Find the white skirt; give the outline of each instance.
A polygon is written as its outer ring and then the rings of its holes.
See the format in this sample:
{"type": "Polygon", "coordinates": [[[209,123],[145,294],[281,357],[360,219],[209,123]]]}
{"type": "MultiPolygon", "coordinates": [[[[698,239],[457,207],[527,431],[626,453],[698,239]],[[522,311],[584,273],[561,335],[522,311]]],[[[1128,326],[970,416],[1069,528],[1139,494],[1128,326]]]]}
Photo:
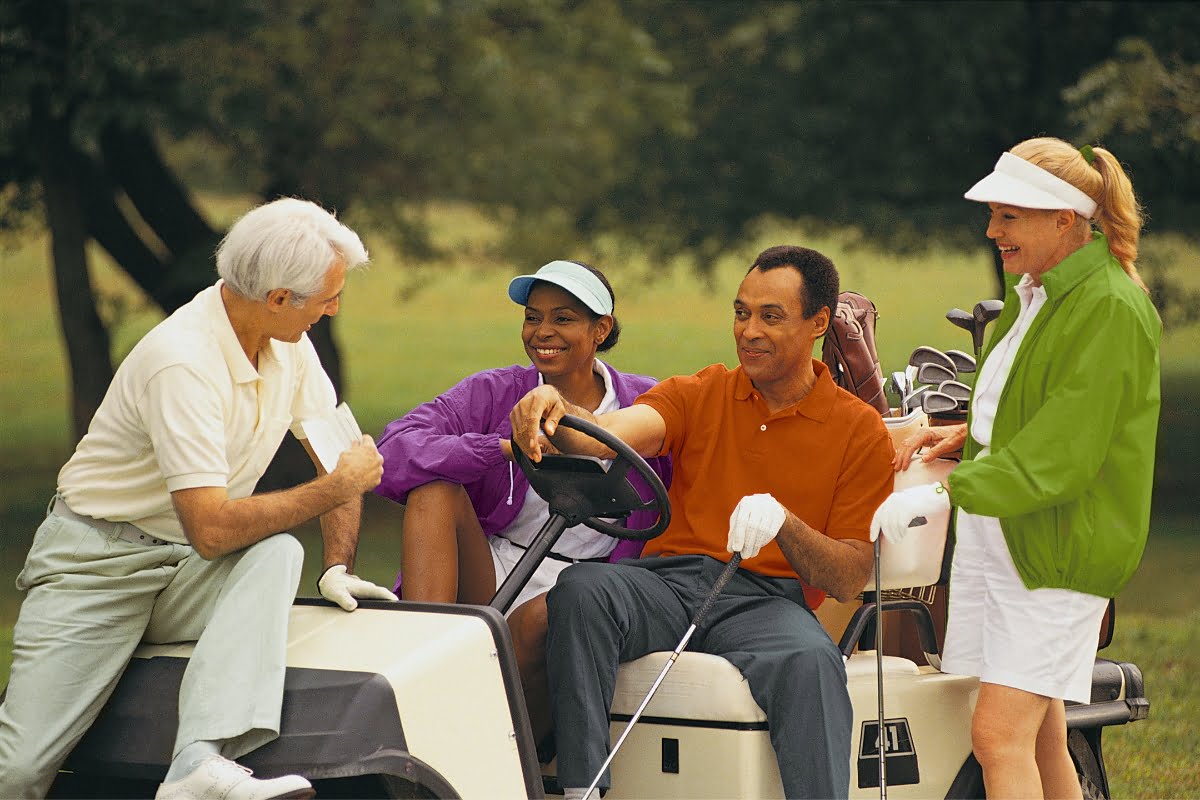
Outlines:
{"type": "MultiPolygon", "coordinates": [[[[541,594],[548,592],[555,584],[560,573],[572,564],[548,557],[543,560],[526,585],[518,595],[506,613],[506,617],[526,602],[541,594]]],[[[493,536],[489,540],[494,569],[497,590],[501,586],[526,551],[502,536],[493,536]]]]}
{"type": "Polygon", "coordinates": [[[1090,702],[1091,679],[1102,619],[1109,601],[1105,598],[1064,589],[1027,589],[1016,571],[997,518],[972,515],[960,509],[957,514],[956,537],[948,596],[948,619],[941,670],[948,673],[977,676],[983,682],[1008,686],[1042,696],[1082,703],[1090,702]]]}

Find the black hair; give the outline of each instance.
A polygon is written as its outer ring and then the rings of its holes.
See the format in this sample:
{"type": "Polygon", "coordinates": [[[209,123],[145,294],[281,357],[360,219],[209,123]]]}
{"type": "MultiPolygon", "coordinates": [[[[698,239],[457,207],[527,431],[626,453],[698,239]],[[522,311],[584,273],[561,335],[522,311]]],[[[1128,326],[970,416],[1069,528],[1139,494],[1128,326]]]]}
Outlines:
{"type": "Polygon", "coordinates": [[[840,287],[838,273],[832,261],[824,255],[813,249],[790,245],[781,245],[768,248],[759,254],[747,272],[757,269],[764,271],[782,267],[791,267],[801,274],[803,281],[801,297],[805,319],[810,319],[823,307],[827,307],[831,315],[835,312],[840,287]]]}
{"type": "MultiPolygon", "coordinates": [[[[615,347],[618,342],[620,333],[620,324],[615,314],[611,315],[613,319],[613,325],[609,334],[597,347],[597,352],[605,352],[615,347]]],[[[603,273],[598,269],[580,261],[570,260],[570,263],[574,263],[586,269],[598,278],[608,292],[612,301],[615,312],[615,293],[609,281],[603,273]]],[[[601,315],[597,314],[585,305],[583,305],[594,323],[601,315]]]]}

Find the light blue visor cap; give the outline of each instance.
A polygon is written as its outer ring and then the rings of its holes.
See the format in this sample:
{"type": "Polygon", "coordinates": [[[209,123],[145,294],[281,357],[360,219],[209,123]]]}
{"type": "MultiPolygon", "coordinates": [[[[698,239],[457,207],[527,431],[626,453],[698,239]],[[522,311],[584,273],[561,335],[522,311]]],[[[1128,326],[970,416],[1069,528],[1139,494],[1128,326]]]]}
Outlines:
{"type": "Polygon", "coordinates": [[[535,274],[518,276],[512,279],[508,287],[509,297],[518,305],[526,305],[535,281],[543,281],[557,285],[569,292],[593,312],[600,315],[608,315],[613,313],[613,301],[607,289],[596,275],[581,265],[570,261],[556,260],[541,267],[535,274]]]}

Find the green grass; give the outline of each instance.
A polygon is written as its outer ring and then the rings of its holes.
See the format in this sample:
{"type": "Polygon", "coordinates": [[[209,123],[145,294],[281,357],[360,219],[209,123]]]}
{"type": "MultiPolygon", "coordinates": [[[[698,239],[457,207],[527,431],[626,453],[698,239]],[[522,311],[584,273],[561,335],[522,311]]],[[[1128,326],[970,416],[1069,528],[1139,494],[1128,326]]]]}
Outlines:
{"type": "Polygon", "coordinates": [[[1149,718],[1131,725],[1105,729],[1103,743],[1113,798],[1200,798],[1200,772],[1197,768],[1197,713],[1200,709],[1200,648],[1196,645],[1200,631],[1200,613],[1193,607],[1190,613],[1177,617],[1141,614],[1119,614],[1114,641],[1101,655],[1114,660],[1134,662],[1142,670],[1151,704],[1149,718]]]}
{"type": "MultiPolygon", "coordinates": [[[[852,232],[821,232],[801,224],[774,221],[763,224],[734,254],[715,264],[707,284],[679,265],[655,263],[612,247],[586,252],[568,246],[545,257],[581,257],[605,269],[616,289],[623,339],[607,359],[619,368],[661,376],[691,372],[713,362],[733,363],[731,299],[748,263],[761,248],[786,241],[810,245],[830,255],[841,270],[843,287],[864,293],[879,306],[878,341],[884,373],[901,368],[915,344],[970,350],[969,337],[943,320],[949,307],[968,308],[993,291],[986,251],[965,254],[940,251],[904,256],[886,254],[860,241],[852,232]]],[[[1200,797],[1195,761],[1200,669],[1200,545],[1195,538],[1196,453],[1200,451],[1200,415],[1194,413],[1200,391],[1200,326],[1167,330],[1162,347],[1164,401],[1151,540],[1142,567],[1120,600],[1116,639],[1104,655],[1137,663],[1143,670],[1152,704],[1150,721],[1108,731],[1104,739],[1115,797],[1200,797]]],[[[535,270],[539,264],[507,264],[493,254],[497,230],[469,210],[453,209],[435,217],[437,238],[454,255],[436,263],[414,264],[394,254],[379,238],[364,236],[374,257],[371,268],[351,275],[336,328],[345,361],[348,399],[366,432],[377,433],[389,421],[473,371],[525,360],[518,336],[520,312],[505,296],[510,276],[535,270]]],[[[11,585],[54,484],[55,472],[69,453],[67,376],[44,237],[32,237],[1,253],[10,312],[0,317],[0,602],[0,686],[7,680],[12,624],[20,601],[11,585]]],[[[121,356],[162,316],[147,304],[130,282],[97,251],[92,253],[94,281],[112,326],[114,352],[121,356]]],[[[398,561],[401,509],[369,496],[360,549],[359,574],[390,583],[398,561]]],[[[226,221],[248,206],[246,200],[222,199],[206,203],[215,219],[226,221]]],[[[310,556],[300,592],[311,595],[317,567],[310,556]]],[[[318,545],[318,534],[309,526],[298,532],[311,554],[318,545]]],[[[1199,254],[1192,248],[1181,256],[1193,264],[1199,254]]],[[[1189,274],[1190,288],[1200,288],[1200,275],[1189,274]]],[[[1178,241],[1163,250],[1179,254],[1178,241]]]]}

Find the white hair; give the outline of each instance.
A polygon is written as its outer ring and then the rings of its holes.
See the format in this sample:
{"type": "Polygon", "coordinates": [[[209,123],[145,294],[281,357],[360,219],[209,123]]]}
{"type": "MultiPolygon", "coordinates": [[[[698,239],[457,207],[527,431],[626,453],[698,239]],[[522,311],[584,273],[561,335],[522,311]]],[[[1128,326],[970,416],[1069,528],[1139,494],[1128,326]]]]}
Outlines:
{"type": "Polygon", "coordinates": [[[312,202],[293,198],[282,198],[254,208],[235,222],[221,242],[216,253],[218,273],[232,291],[248,299],[264,300],[273,289],[289,289],[293,294],[293,304],[301,305],[320,290],[330,267],[338,256],[345,260],[347,270],[363,266],[368,260],[368,254],[357,234],[341,223],[329,212],[312,202]]]}

